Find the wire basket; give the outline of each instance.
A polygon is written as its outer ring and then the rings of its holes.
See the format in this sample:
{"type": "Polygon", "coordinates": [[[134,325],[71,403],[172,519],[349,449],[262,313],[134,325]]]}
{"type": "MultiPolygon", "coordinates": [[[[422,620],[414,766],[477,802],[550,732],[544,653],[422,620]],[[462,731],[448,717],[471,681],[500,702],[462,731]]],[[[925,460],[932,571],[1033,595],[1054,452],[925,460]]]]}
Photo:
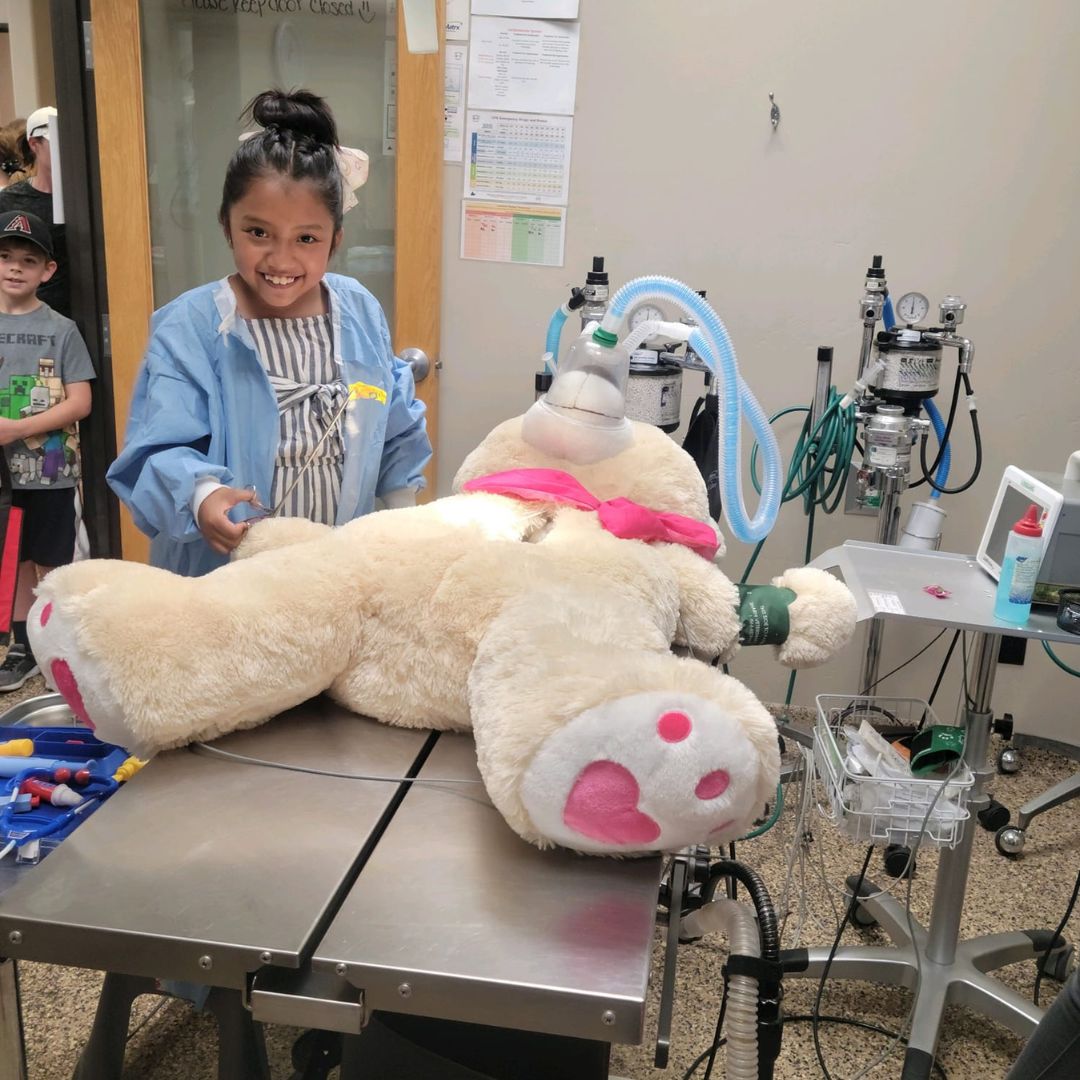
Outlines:
{"type": "Polygon", "coordinates": [[[949,779],[865,775],[852,767],[844,727],[858,728],[865,719],[885,737],[911,727],[940,723],[930,706],[919,699],[832,695],[817,695],[818,716],[814,732],[814,756],[818,772],[829,791],[831,816],[840,831],[857,841],[879,844],[910,844],[922,833],[921,845],[948,848],[956,847],[963,834],[964,824],[969,818],[968,802],[975,776],[963,761],[949,779]]]}

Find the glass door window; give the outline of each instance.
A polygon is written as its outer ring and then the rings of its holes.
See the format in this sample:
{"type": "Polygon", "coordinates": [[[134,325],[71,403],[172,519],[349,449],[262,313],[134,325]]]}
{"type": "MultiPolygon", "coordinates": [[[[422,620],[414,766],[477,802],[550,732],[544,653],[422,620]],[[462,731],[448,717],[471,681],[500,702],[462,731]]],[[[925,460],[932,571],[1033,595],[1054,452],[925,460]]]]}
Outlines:
{"type": "Polygon", "coordinates": [[[186,290],[232,272],[234,264],[217,219],[225,168],[243,129],[238,116],[254,95],[268,88],[307,89],[325,98],[334,112],[342,144],[363,150],[371,159],[368,182],[357,192],[359,203],[344,218],[344,240],[331,265],[333,271],[354,276],[373,292],[393,323],[394,252],[396,8],[395,0],[140,0],[143,80],[155,307],[159,307],[186,290]]]}

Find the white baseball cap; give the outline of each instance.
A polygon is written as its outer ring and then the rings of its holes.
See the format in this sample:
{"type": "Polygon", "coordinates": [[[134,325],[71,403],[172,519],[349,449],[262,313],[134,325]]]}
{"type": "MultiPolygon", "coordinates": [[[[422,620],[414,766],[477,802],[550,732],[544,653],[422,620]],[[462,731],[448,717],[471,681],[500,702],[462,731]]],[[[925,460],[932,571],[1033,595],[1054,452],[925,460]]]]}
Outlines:
{"type": "Polygon", "coordinates": [[[48,138],[49,118],[58,116],[57,108],[50,106],[45,106],[37,109],[31,113],[26,122],[26,138],[37,137],[48,138]]]}

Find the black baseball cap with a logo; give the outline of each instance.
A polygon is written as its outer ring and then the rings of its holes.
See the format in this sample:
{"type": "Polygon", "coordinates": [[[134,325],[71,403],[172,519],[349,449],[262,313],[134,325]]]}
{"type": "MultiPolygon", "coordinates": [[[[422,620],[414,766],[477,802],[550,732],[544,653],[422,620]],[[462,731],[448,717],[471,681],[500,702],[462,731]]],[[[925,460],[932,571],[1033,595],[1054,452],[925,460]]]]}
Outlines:
{"type": "Polygon", "coordinates": [[[28,241],[39,247],[50,260],[54,258],[51,234],[49,228],[42,219],[31,213],[16,210],[0,213],[0,241],[6,238],[16,238],[28,241]]]}

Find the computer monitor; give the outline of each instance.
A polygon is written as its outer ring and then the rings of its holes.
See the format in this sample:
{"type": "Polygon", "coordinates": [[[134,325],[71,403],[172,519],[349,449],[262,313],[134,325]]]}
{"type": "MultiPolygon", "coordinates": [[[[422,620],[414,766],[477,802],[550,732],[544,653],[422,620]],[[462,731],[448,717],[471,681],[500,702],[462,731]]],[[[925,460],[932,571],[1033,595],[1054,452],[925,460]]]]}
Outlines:
{"type": "Polygon", "coordinates": [[[1049,539],[1053,534],[1064,500],[1063,493],[1037,477],[1014,466],[1007,466],[1004,472],[976,556],[977,561],[995,580],[999,579],[1008,535],[1014,524],[1023,517],[1029,506],[1033,503],[1040,507],[1044,538],[1049,539]]]}

